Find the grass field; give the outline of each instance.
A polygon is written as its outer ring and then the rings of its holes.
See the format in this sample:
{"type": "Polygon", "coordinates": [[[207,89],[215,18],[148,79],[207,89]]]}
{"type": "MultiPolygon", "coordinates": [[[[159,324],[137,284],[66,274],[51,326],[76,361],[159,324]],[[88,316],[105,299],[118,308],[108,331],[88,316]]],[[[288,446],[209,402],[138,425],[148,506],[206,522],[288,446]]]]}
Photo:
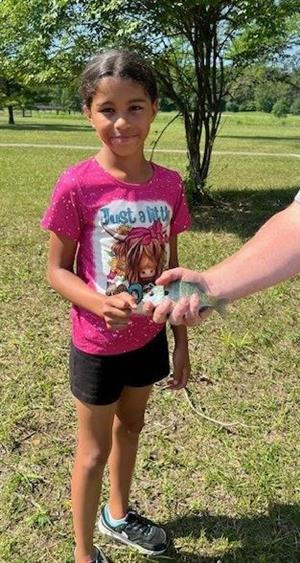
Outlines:
{"type": "MultiPolygon", "coordinates": [[[[189,330],[193,373],[189,386],[189,401],[184,392],[173,394],[156,387],[147,411],[147,423],[143,432],[132,494],[133,505],[165,526],[171,538],[170,550],[159,562],[240,563],[300,563],[300,535],[299,356],[300,334],[299,296],[300,277],[237,303],[225,323],[214,315],[202,326],[189,330]],[[234,425],[226,428],[204,419],[201,413],[234,425]]],[[[98,142],[81,116],[18,118],[16,127],[7,127],[5,116],[0,115],[1,272],[0,350],[1,412],[0,444],[1,462],[0,562],[21,563],[71,563],[73,550],[69,481],[72,464],[76,425],[72,402],[68,389],[67,359],[69,338],[68,305],[46,286],[47,235],[39,230],[39,222],[54,182],[63,168],[94,153],[98,142]],[[57,145],[61,148],[2,146],[9,143],[57,145]],[[87,148],[63,148],[65,144],[87,148]]],[[[195,209],[193,230],[180,238],[180,262],[196,269],[204,268],[218,261],[239,247],[265,219],[288,204],[299,188],[300,166],[300,116],[281,120],[258,113],[225,115],[215,147],[209,183],[216,199],[222,199],[222,207],[195,209]],[[223,152],[273,153],[269,155],[219,154],[223,152]]],[[[178,120],[167,130],[157,149],[185,149],[182,123],[178,120]]],[[[131,550],[103,541],[112,563],[139,563],[147,560],[131,550]]],[[[185,153],[157,152],[155,161],[185,172],[185,153]]],[[[149,145],[170,117],[161,113],[155,123],[149,145]]],[[[105,479],[104,500],[107,495],[107,483],[105,479]]]]}

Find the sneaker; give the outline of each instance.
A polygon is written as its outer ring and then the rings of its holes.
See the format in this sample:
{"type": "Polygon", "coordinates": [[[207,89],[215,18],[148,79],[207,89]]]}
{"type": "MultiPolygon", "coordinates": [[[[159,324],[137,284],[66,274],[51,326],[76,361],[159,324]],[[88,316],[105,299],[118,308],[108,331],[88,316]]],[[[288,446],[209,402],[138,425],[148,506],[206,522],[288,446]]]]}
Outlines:
{"type": "Polygon", "coordinates": [[[94,563],[108,563],[108,561],[103,552],[98,546],[94,546],[96,551],[96,556],[93,562],[94,563]]]}
{"type": "Polygon", "coordinates": [[[118,526],[112,527],[108,522],[105,515],[105,511],[103,508],[98,523],[99,531],[123,543],[136,549],[145,554],[154,555],[159,555],[165,552],[167,548],[167,539],[165,531],[160,527],[151,521],[141,516],[131,509],[127,514],[126,521],[118,526]]]}
{"type": "MultiPolygon", "coordinates": [[[[93,559],[92,563],[109,563],[102,550],[102,549],[95,545],[94,544],[95,554],[95,559],[93,559]]],[[[74,552],[74,556],[75,558],[75,554],[74,552]]]]}

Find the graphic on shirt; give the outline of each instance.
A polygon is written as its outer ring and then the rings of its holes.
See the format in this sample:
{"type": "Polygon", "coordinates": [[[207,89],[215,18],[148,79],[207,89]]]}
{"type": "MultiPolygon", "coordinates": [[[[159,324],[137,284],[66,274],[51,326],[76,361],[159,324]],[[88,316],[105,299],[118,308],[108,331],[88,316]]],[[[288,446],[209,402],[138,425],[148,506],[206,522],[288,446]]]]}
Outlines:
{"type": "MultiPolygon", "coordinates": [[[[120,202],[114,202],[109,206],[101,208],[97,220],[102,232],[102,246],[101,251],[102,277],[105,273],[105,288],[102,280],[102,290],[108,295],[114,295],[126,291],[136,296],[138,302],[142,299],[143,295],[153,288],[155,282],[167,265],[169,250],[169,234],[171,215],[171,210],[165,202],[158,202],[157,204],[141,202],[128,204],[120,208],[120,202]]],[[[97,247],[101,243],[100,239],[97,243],[97,247]]]]}
{"type": "Polygon", "coordinates": [[[139,302],[144,293],[151,290],[154,285],[155,280],[162,272],[166,264],[166,253],[165,246],[168,241],[167,235],[163,228],[160,220],[155,220],[151,227],[121,227],[115,231],[104,226],[102,227],[116,240],[111,248],[112,256],[111,265],[111,269],[109,273],[106,294],[111,295],[124,291],[135,294],[139,302]]]}

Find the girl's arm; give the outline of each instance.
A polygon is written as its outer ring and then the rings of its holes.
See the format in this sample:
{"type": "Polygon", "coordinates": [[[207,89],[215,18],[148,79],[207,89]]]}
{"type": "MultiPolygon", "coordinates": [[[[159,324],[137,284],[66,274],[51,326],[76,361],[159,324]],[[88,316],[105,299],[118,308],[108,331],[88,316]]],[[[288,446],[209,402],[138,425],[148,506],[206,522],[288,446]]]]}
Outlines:
{"type": "MultiPolygon", "coordinates": [[[[180,389],[186,386],[190,373],[190,366],[188,344],[187,328],[183,325],[179,326],[171,326],[174,335],[175,345],[173,356],[173,376],[169,384],[169,388],[176,390],[180,389]]],[[[170,241],[170,252],[169,267],[174,268],[178,266],[177,236],[173,236],[170,241]]]]}
{"type": "Polygon", "coordinates": [[[125,292],[111,297],[100,294],[90,287],[74,273],[74,264],[77,248],[77,243],[67,238],[51,232],[48,262],[48,279],[51,286],[54,289],[65,298],[74,304],[104,318],[108,328],[124,328],[128,323],[129,316],[132,310],[136,305],[133,297],[125,292]]]}

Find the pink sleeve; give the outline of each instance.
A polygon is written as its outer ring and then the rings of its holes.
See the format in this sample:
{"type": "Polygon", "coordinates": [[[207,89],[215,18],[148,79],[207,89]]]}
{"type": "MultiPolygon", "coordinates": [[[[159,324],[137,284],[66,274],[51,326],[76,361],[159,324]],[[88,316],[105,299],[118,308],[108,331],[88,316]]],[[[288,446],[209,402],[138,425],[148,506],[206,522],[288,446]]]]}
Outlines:
{"type": "Polygon", "coordinates": [[[78,186],[75,178],[71,171],[66,171],[59,179],[54,188],[49,206],[45,213],[41,223],[42,228],[49,230],[75,241],[79,241],[82,225],[82,220],[80,211],[79,200],[78,186]]]}
{"type": "Polygon", "coordinates": [[[189,213],[188,207],[183,184],[179,175],[178,178],[178,193],[174,208],[173,217],[172,216],[170,236],[174,236],[184,231],[189,229],[191,226],[191,217],[189,213]]]}

